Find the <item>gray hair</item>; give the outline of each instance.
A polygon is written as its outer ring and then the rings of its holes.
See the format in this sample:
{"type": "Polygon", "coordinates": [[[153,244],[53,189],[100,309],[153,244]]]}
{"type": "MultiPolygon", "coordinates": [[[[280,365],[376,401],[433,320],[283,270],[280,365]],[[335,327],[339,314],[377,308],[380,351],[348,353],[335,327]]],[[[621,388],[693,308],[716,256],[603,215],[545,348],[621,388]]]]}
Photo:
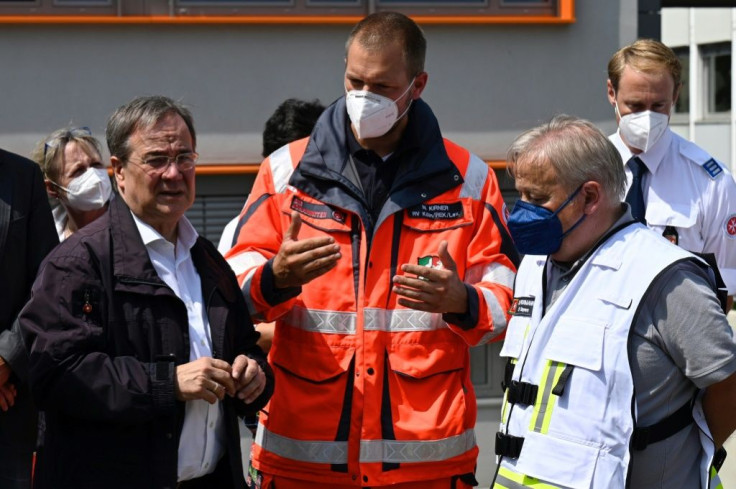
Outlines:
{"type": "Polygon", "coordinates": [[[45,138],[37,142],[31,153],[31,158],[40,166],[45,178],[57,183],[61,173],[60,163],[64,154],[66,146],[72,142],[76,142],[89,157],[100,158],[102,154],[100,142],[92,136],[90,130],[85,127],[69,127],[56,130],[45,138]]]}
{"type": "Polygon", "coordinates": [[[512,176],[516,175],[516,165],[520,162],[524,164],[550,164],[555,170],[556,174],[564,188],[570,193],[587,181],[599,182],[611,203],[620,202],[625,192],[626,182],[623,164],[617,149],[602,132],[589,121],[563,114],[556,116],[548,122],[526,131],[516,138],[507,152],[508,171],[512,176]]]}
{"type": "Polygon", "coordinates": [[[179,103],[165,96],[145,96],[139,97],[120,107],[111,115],[107,124],[106,137],[109,153],[124,162],[129,158],[131,151],[129,144],[129,138],[136,130],[149,128],[155,124],[162,118],[171,113],[179,114],[185,122],[191,135],[194,148],[196,148],[196,136],[192,116],[189,110],[179,103]]]}

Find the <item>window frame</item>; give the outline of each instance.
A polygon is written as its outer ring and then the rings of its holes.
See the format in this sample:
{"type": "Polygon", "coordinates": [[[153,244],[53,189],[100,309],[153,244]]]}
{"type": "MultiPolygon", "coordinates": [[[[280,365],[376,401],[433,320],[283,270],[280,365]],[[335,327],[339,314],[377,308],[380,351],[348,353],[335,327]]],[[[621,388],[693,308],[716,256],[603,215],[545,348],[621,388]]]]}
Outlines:
{"type": "Polygon", "coordinates": [[[729,76],[726,83],[726,89],[730,99],[731,95],[731,81],[730,76],[734,75],[730,73],[731,67],[731,42],[723,42],[704,44],[698,46],[699,55],[701,62],[701,68],[702,86],[701,95],[703,99],[702,107],[703,119],[707,121],[730,120],[730,116],[733,105],[733,100],[730,100],[729,109],[720,111],[715,110],[716,102],[716,77],[714,76],[716,71],[716,58],[722,56],[728,56],[728,65],[729,76]]]}
{"type": "Polygon", "coordinates": [[[0,2],[0,23],[109,23],[224,24],[264,24],[275,23],[354,24],[371,11],[394,10],[410,15],[416,22],[424,24],[525,24],[529,23],[546,24],[575,23],[574,0],[464,0],[465,6],[453,0],[207,0],[118,0],[15,0],[0,2]]]}

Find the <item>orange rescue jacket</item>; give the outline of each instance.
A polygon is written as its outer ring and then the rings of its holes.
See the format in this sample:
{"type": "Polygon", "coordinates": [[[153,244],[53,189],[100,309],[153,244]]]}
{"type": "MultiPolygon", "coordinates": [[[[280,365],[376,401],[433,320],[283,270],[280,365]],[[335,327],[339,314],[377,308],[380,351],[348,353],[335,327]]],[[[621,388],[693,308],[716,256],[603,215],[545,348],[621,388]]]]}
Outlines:
{"type": "Polygon", "coordinates": [[[370,486],[435,479],[474,472],[478,450],[475,441],[476,401],[469,370],[469,346],[503,339],[518,257],[503,222],[503,202],[495,175],[482,160],[441,137],[436,121],[427,105],[418,100],[410,115],[422,123],[422,153],[405,163],[412,171],[399,173],[375,226],[370,246],[365,232],[366,211],[351,182],[345,134],[344,98],[339,100],[322,115],[311,137],[280,148],[264,161],[240,219],[237,243],[226,257],[238,276],[253,317],[259,321],[277,321],[270,357],[276,376],[275,393],[262,414],[253,450],[253,465],[264,472],[312,481],[370,486]],[[418,311],[399,306],[391,281],[402,265],[437,255],[442,240],[447,241],[461,278],[467,284],[475,324],[453,324],[451,316],[418,311]],[[302,215],[299,240],[330,234],[341,247],[342,258],[334,269],[293,291],[273,291],[269,261],[276,255],[294,209],[302,215]]]}

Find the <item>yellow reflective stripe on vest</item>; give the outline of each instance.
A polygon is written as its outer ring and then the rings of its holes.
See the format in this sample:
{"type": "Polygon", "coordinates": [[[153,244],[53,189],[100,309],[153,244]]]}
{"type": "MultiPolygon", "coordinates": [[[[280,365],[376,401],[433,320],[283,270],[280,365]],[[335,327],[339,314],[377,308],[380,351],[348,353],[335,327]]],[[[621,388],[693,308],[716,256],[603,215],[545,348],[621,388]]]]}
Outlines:
{"type": "MultiPolygon", "coordinates": [[[[363,440],[360,445],[360,463],[386,462],[391,463],[402,463],[444,461],[463,454],[476,445],[474,430],[470,429],[459,435],[437,440],[406,441],[396,440],[363,440]]],[[[317,441],[299,440],[282,436],[270,431],[260,424],[256,436],[255,443],[267,451],[282,457],[305,462],[328,464],[348,464],[348,443],[344,441],[317,441]]]]}
{"type": "Polygon", "coordinates": [[[525,488],[544,489],[561,489],[561,487],[541,482],[535,478],[516,473],[501,466],[492,489],[521,489],[525,488]]]}
{"type": "Polygon", "coordinates": [[[556,401],[556,396],[552,398],[552,392],[566,366],[564,363],[548,361],[544,370],[537,395],[537,399],[534,407],[529,428],[530,431],[546,434],[548,430],[552,412],[556,401]]]}

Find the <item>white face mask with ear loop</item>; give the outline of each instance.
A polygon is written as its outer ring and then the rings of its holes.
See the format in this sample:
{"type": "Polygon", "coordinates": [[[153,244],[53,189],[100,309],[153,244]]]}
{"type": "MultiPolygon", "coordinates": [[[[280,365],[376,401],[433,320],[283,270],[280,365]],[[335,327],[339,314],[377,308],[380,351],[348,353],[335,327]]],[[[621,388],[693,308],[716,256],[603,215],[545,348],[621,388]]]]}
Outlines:
{"type": "Polygon", "coordinates": [[[619,129],[625,141],[631,146],[645,152],[652,148],[660,139],[664,134],[668,126],[669,120],[669,115],[649,110],[632,113],[621,116],[616,100],[615,105],[615,112],[619,119],[619,129]]]}
{"type": "Polygon", "coordinates": [[[108,174],[106,169],[90,167],[81,175],[71,180],[67,187],[63,187],[52,181],[52,184],[66,192],[66,197],[61,199],[64,199],[71,208],[81,211],[89,211],[99,209],[107,203],[112,193],[112,188],[108,174]]]}
{"type": "Polygon", "coordinates": [[[359,139],[375,138],[385,135],[408,111],[412,104],[412,98],[404,112],[399,115],[397,101],[403,98],[409,91],[414,84],[415,78],[413,78],[406,90],[394,100],[365,90],[346,90],[346,106],[348,114],[359,139]]]}

